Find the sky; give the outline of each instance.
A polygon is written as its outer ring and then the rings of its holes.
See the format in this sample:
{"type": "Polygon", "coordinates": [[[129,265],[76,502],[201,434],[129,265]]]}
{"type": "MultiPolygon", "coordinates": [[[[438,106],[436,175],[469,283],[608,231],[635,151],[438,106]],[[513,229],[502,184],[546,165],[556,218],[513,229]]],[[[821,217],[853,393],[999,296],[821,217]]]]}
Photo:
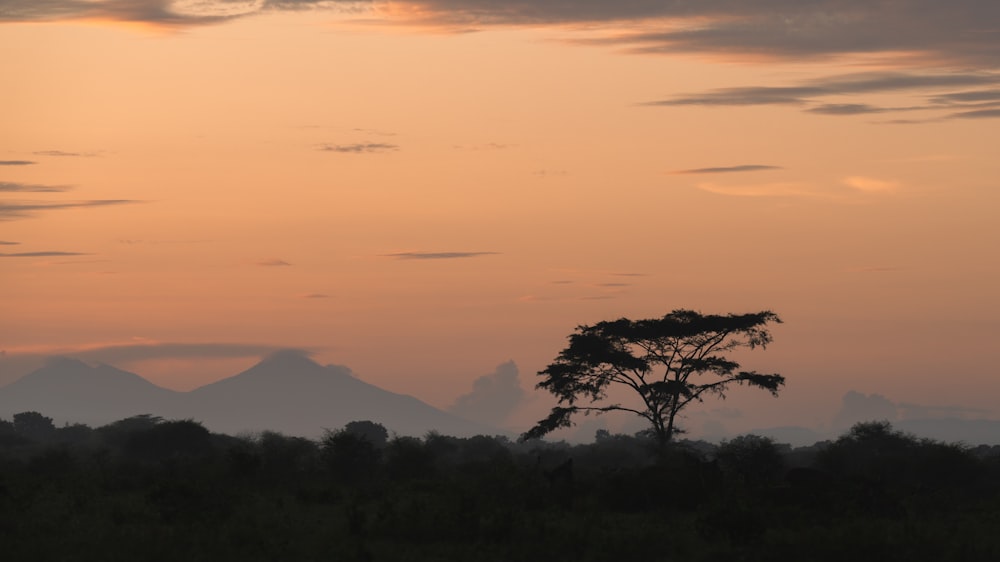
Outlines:
{"type": "Polygon", "coordinates": [[[554,403],[532,387],[578,325],[619,318],[653,318],[681,308],[711,313],[774,311],[783,319],[769,348],[738,356],[745,368],[784,374],[788,382],[778,399],[746,388],[692,410],[686,423],[694,431],[786,425],[829,427],[849,392],[952,415],[999,419],[1000,355],[1000,185],[1000,3],[977,0],[766,1],[700,0],[432,0],[360,2],[296,0],[0,0],[0,214],[0,384],[11,382],[49,355],[70,355],[127,368],[166,388],[188,390],[236,373],[278,348],[305,349],[321,362],[345,365],[365,381],[456,411],[482,411],[510,426],[527,427],[554,403]]]}

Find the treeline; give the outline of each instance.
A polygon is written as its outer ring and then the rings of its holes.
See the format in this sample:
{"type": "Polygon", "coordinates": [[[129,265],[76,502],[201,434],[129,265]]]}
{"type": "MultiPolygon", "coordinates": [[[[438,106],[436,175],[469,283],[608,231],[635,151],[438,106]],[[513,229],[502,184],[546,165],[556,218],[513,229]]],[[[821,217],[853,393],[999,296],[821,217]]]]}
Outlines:
{"type": "Polygon", "coordinates": [[[137,416],[96,428],[79,424],[57,427],[41,413],[27,411],[0,422],[0,551],[4,560],[198,561],[425,560],[709,560],[999,560],[1000,551],[1000,448],[939,443],[899,433],[886,422],[860,423],[837,440],[795,449],[752,434],[717,444],[685,441],[660,449],[649,437],[598,433],[594,443],[581,445],[535,441],[514,442],[502,437],[457,438],[431,433],[422,438],[392,436],[379,424],[358,420],[315,441],[269,432],[236,436],[213,434],[196,421],[137,416]]]}

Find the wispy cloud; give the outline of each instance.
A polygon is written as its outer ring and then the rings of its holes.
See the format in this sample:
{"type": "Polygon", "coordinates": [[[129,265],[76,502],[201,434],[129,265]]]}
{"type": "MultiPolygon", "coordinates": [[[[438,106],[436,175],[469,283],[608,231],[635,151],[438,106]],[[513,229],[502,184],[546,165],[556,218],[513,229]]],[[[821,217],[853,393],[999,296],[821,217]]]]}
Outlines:
{"type": "Polygon", "coordinates": [[[807,109],[806,111],[812,113],[831,115],[853,115],[877,113],[881,113],[889,111],[894,111],[894,109],[880,107],[867,104],[854,103],[850,104],[824,104],[807,109]]]}
{"type": "Polygon", "coordinates": [[[1000,102],[1000,90],[993,89],[991,90],[978,90],[946,93],[937,95],[931,98],[932,102],[943,104],[958,103],[990,102],[995,101],[1000,102]]]}
{"type": "Polygon", "coordinates": [[[33,161],[23,160],[0,160],[0,166],[19,166],[32,165],[37,163],[33,161]]]}
{"type": "Polygon", "coordinates": [[[95,152],[74,152],[58,150],[45,150],[43,151],[36,151],[32,154],[43,156],[58,157],[93,157],[98,156],[99,153],[95,152]]]}
{"type": "Polygon", "coordinates": [[[364,143],[344,144],[325,144],[319,145],[318,150],[329,152],[358,154],[361,153],[381,153],[399,150],[399,146],[391,143],[383,143],[368,142],[364,143]]]}
{"type": "Polygon", "coordinates": [[[454,148],[461,150],[481,151],[500,150],[504,150],[516,147],[516,144],[512,144],[492,142],[482,144],[466,145],[455,145],[454,148]]]}
{"type": "Polygon", "coordinates": [[[384,257],[390,257],[403,260],[430,260],[459,259],[490,255],[497,255],[501,252],[485,251],[472,251],[470,252],[401,252],[397,253],[383,254],[384,257]]]}
{"type": "Polygon", "coordinates": [[[97,200],[66,202],[44,202],[24,201],[0,202],[0,221],[32,217],[43,211],[79,208],[90,208],[140,203],[138,200],[116,199],[118,200],[97,200]]]}
{"type": "Polygon", "coordinates": [[[70,186],[57,186],[19,183],[9,182],[0,182],[0,192],[63,192],[69,190],[70,186]]]}
{"type": "Polygon", "coordinates": [[[700,183],[696,187],[704,191],[716,194],[741,197],[824,197],[817,191],[813,185],[800,182],[772,182],[770,183],[727,185],[721,185],[713,183],[700,183]]]}
{"type": "Polygon", "coordinates": [[[926,74],[895,72],[867,72],[819,78],[786,86],[758,86],[723,88],[685,94],[641,104],[648,106],[731,106],[786,105],[800,108],[807,113],[835,116],[847,116],[921,111],[932,113],[929,118],[883,121],[877,123],[923,123],[945,119],[980,118],[994,118],[1000,116],[1000,90],[993,89],[956,92],[934,92],[945,88],[987,86],[1000,83],[1000,72],[965,72],[926,74]],[[861,102],[829,102],[826,98],[882,94],[895,92],[910,92],[922,98],[921,103],[902,106],[882,106],[861,102]]]}
{"type": "Polygon", "coordinates": [[[747,165],[743,165],[699,168],[679,170],[673,171],[674,174],[705,174],[726,173],[745,172],[782,169],[780,166],[751,164],[747,165]]]}
{"type": "Polygon", "coordinates": [[[263,260],[256,262],[256,265],[261,266],[272,267],[291,266],[292,264],[284,260],[275,258],[271,259],[263,260]]]}
{"type": "Polygon", "coordinates": [[[851,176],[843,179],[843,183],[848,186],[859,191],[870,193],[881,192],[889,192],[897,190],[899,186],[899,182],[878,179],[860,176],[851,176]]]}
{"type": "Polygon", "coordinates": [[[947,118],[954,119],[977,119],[1000,118],[1000,108],[995,109],[986,109],[952,113],[947,118]]]}
{"type": "Polygon", "coordinates": [[[299,295],[299,298],[308,299],[323,299],[330,298],[330,295],[325,294],[321,293],[309,293],[305,294],[299,295]]]}
{"type": "Polygon", "coordinates": [[[816,183],[796,181],[786,182],[744,183],[734,184],[700,183],[695,186],[699,189],[714,194],[738,197],[788,198],[821,200],[845,203],[862,201],[861,197],[877,194],[885,194],[897,191],[900,186],[899,182],[863,176],[848,176],[835,183],[816,183]]]}
{"type": "Polygon", "coordinates": [[[7,241],[0,241],[0,245],[17,245],[21,244],[19,242],[7,241]]]}
{"type": "Polygon", "coordinates": [[[0,258],[19,258],[42,257],[54,257],[77,256],[92,255],[87,253],[60,251],[35,251],[33,252],[5,253],[0,253],[0,258]]]}

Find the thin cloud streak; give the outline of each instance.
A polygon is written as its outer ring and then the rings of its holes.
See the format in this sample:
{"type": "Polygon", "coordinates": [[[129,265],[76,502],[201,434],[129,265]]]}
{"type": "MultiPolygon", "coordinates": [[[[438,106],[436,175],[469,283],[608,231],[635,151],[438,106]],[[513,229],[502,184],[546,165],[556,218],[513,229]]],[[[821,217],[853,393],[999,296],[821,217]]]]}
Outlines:
{"type": "Polygon", "coordinates": [[[73,152],[57,150],[47,150],[43,151],[36,151],[32,153],[36,155],[58,157],[94,157],[99,154],[95,152],[73,152]]]}
{"type": "Polygon", "coordinates": [[[33,202],[0,202],[0,221],[19,219],[33,217],[42,211],[79,208],[91,208],[139,203],[142,201],[136,200],[119,199],[121,200],[95,200],[57,203],[33,202]]]}
{"type": "Polygon", "coordinates": [[[7,182],[0,182],[0,192],[45,192],[49,193],[58,192],[65,192],[71,188],[67,186],[56,186],[7,182]]]}
{"type": "Polygon", "coordinates": [[[353,144],[324,144],[319,146],[318,150],[327,152],[346,153],[356,154],[365,153],[378,153],[395,151],[399,150],[399,146],[394,144],[386,143],[357,143],[353,144]]]}
{"type": "Polygon", "coordinates": [[[890,181],[860,176],[853,176],[844,178],[843,183],[848,186],[860,191],[868,193],[892,192],[898,189],[899,183],[895,181],[890,181]]]}
{"type": "MultiPolygon", "coordinates": [[[[879,93],[963,86],[980,86],[1000,83],[1000,74],[987,72],[935,74],[922,75],[896,72],[871,72],[832,76],[808,81],[793,86],[757,86],[720,88],[697,93],[686,94],[662,100],[647,102],[641,105],[654,106],[678,106],[693,105],[716,106],[782,105],[807,105],[824,96],[836,96],[879,93]]],[[[838,104],[845,107],[851,104],[838,104]]]]}
{"type": "Polygon", "coordinates": [[[278,267],[291,266],[292,264],[284,260],[278,259],[270,259],[266,260],[259,261],[255,264],[259,266],[272,267],[278,267]]]}
{"type": "Polygon", "coordinates": [[[1000,72],[973,72],[920,75],[896,72],[870,72],[825,77],[787,86],[755,86],[722,88],[687,94],[639,104],[644,106],[661,107],[680,106],[735,107],[783,105],[800,107],[806,113],[834,116],[848,116],[897,112],[936,111],[939,116],[926,119],[884,121],[881,123],[924,123],[942,119],[981,118],[993,118],[1000,115],[996,112],[1000,91],[990,90],[930,94],[928,90],[967,86],[982,86],[1000,83],[1000,72]],[[826,102],[823,98],[902,92],[917,92],[924,97],[925,104],[894,107],[886,107],[860,102],[834,103],[826,102]],[[951,112],[942,116],[941,111],[951,112]]]}
{"type": "Polygon", "coordinates": [[[403,252],[387,254],[383,254],[383,257],[390,257],[402,260],[431,260],[454,259],[460,259],[490,255],[497,255],[501,252],[485,251],[476,251],[472,252],[403,252]]]}
{"type": "Polygon", "coordinates": [[[774,183],[739,185],[719,185],[711,183],[703,183],[696,185],[698,189],[711,193],[722,195],[742,197],[801,197],[822,198],[826,196],[817,192],[814,187],[808,184],[797,182],[776,182],[774,183]]]}
{"type": "Polygon", "coordinates": [[[6,253],[0,253],[0,258],[19,258],[42,257],[57,257],[93,255],[91,254],[77,252],[57,251],[36,251],[34,252],[6,253]]]}
{"type": "Polygon", "coordinates": [[[33,161],[23,160],[0,160],[0,166],[20,166],[33,165],[37,163],[33,161]]]}
{"type": "Polygon", "coordinates": [[[977,119],[1000,118],[1000,108],[996,109],[987,109],[953,113],[948,116],[949,119],[977,119]]]}
{"type": "Polygon", "coordinates": [[[678,170],[671,172],[674,174],[705,174],[726,173],[745,172],[782,169],[780,166],[766,165],[740,165],[734,166],[712,167],[678,170]]]}

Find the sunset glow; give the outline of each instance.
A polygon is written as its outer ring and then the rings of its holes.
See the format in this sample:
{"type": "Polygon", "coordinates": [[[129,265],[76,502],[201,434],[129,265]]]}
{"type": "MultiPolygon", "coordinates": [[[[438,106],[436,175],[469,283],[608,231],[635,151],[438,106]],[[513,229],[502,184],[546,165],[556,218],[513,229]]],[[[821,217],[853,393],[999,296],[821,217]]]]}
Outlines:
{"type": "Polygon", "coordinates": [[[344,365],[371,384],[446,408],[471,391],[475,380],[513,359],[526,395],[506,424],[522,430],[553,405],[550,396],[530,390],[576,326],[601,320],[656,317],[680,308],[719,313],[773,310],[783,318],[771,347],[739,358],[749,368],[782,373],[789,382],[780,399],[739,392],[689,415],[691,433],[720,424],[730,431],[775,426],[829,427],[848,390],[995,420],[1000,389],[1000,185],[1000,36],[1000,4],[977,2],[832,2],[655,2],[490,0],[344,1],[0,0],[0,108],[0,385],[16,380],[51,355],[68,355],[133,371],[166,388],[185,390],[233,374],[278,348],[305,349],[322,363],[344,365]]]}

